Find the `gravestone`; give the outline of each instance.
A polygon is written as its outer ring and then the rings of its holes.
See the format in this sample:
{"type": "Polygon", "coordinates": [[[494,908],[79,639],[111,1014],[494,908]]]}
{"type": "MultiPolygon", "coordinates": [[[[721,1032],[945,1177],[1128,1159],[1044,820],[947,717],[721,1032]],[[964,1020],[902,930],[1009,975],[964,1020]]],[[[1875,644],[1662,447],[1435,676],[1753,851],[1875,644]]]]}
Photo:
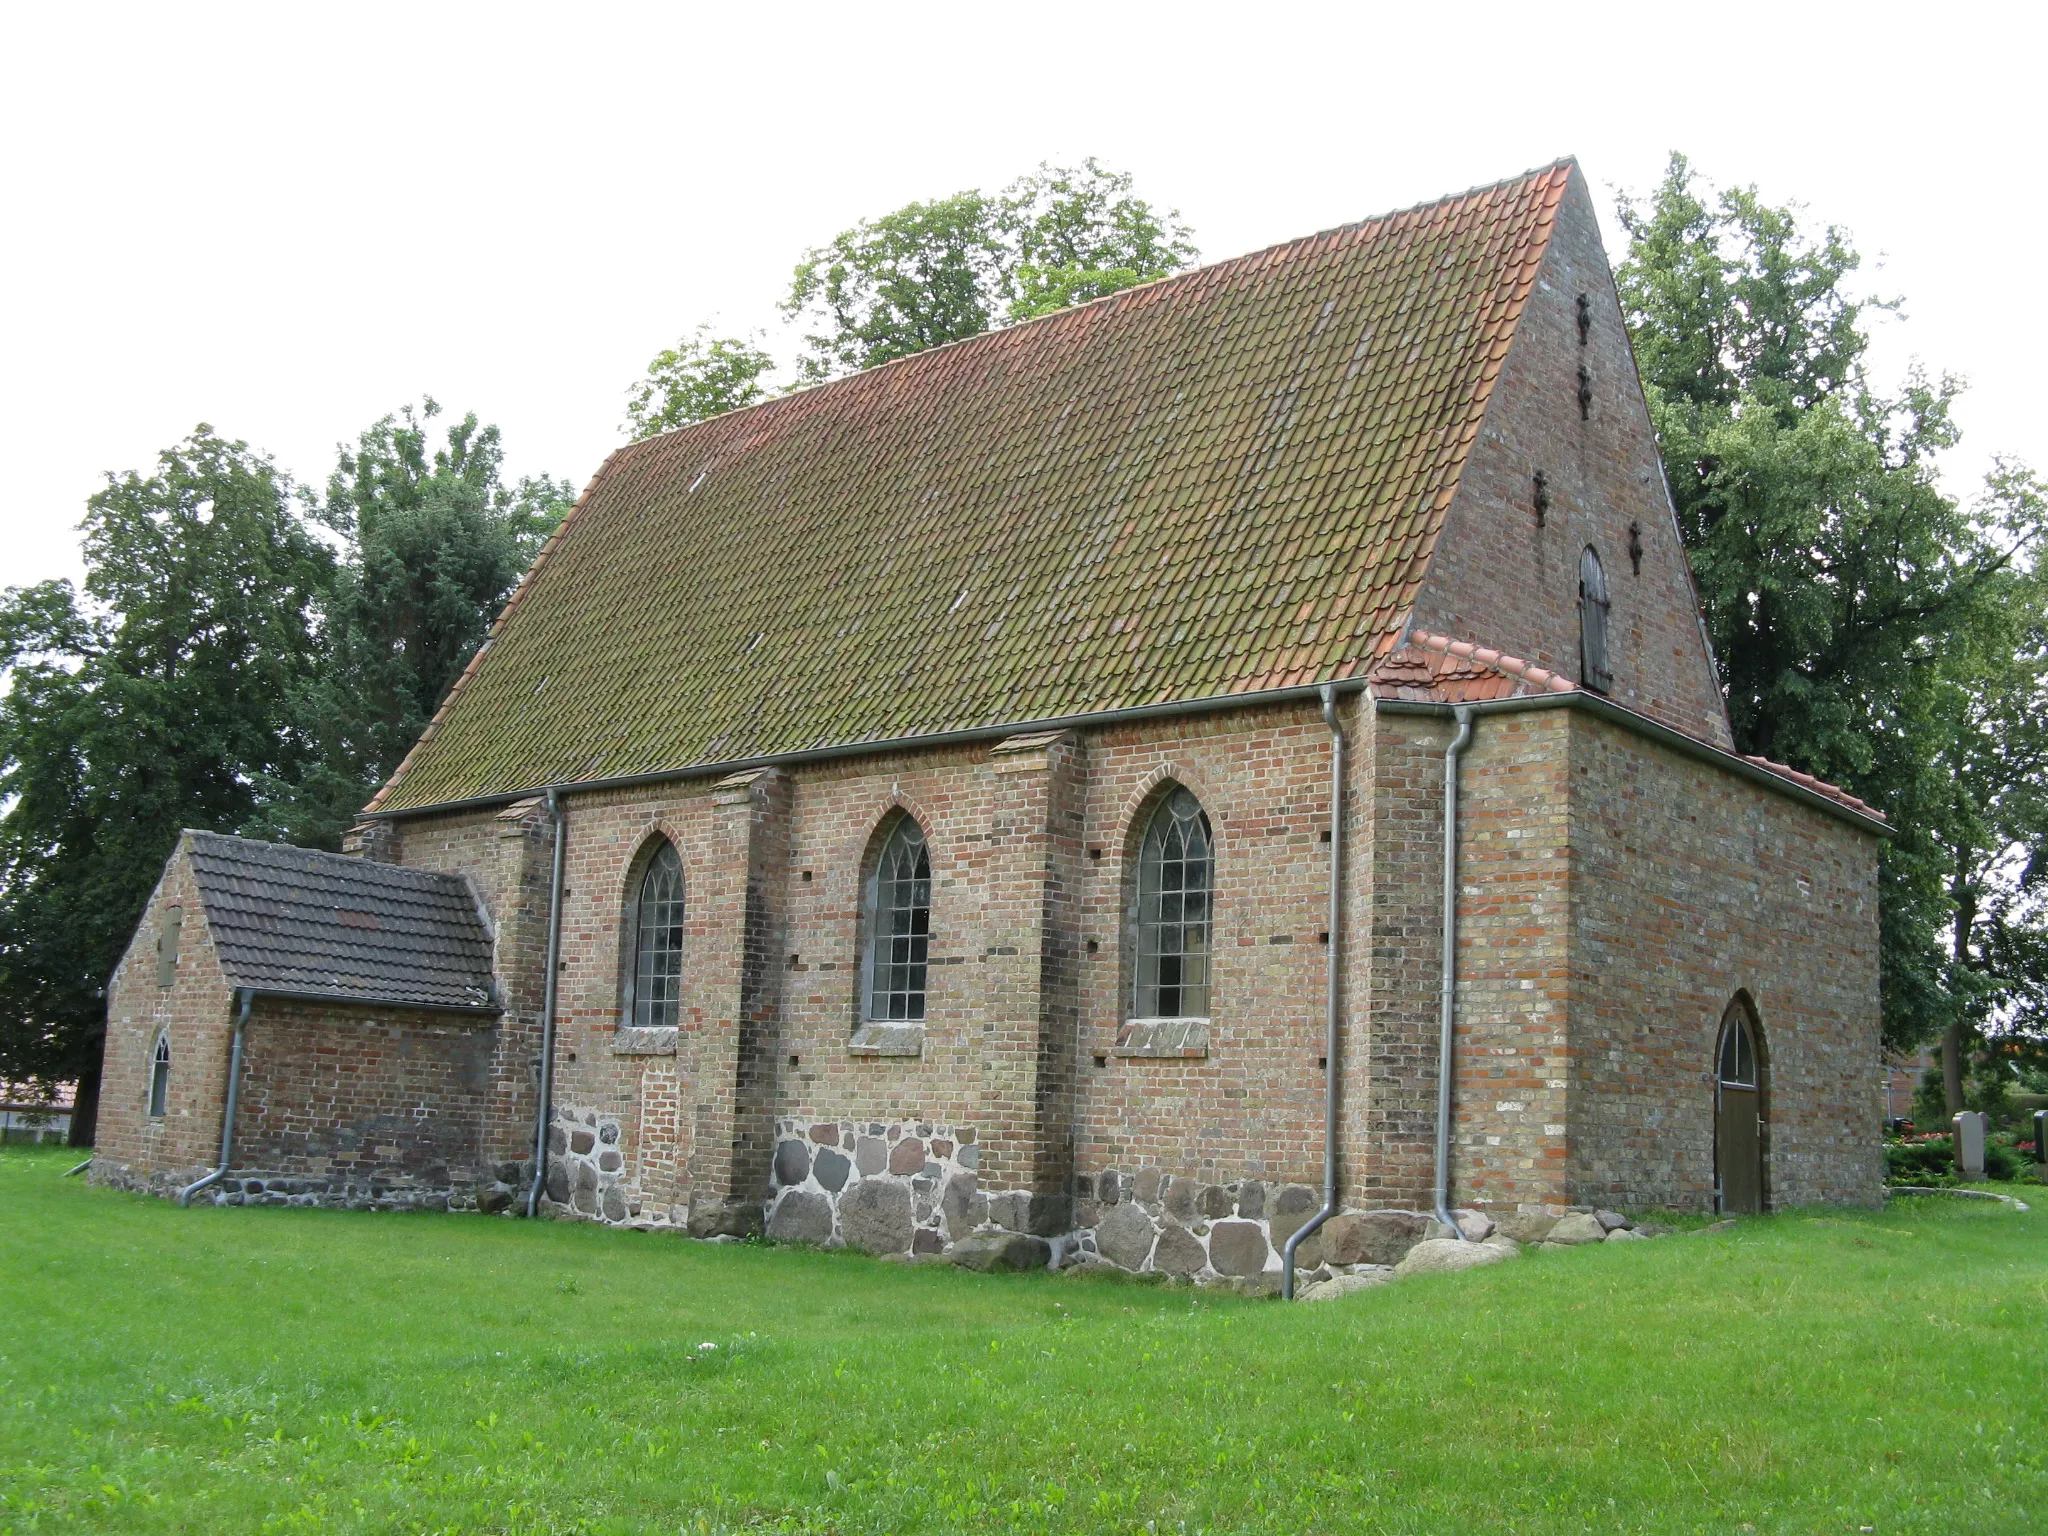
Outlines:
{"type": "Polygon", "coordinates": [[[2048,1109],[2034,1111],[2032,1119],[2033,1125],[2036,1161],[2040,1165],[2044,1182],[2048,1182],[2048,1109]]]}
{"type": "Polygon", "coordinates": [[[1954,1117],[1954,1145],[1957,1170],[1960,1176],[1967,1179],[1983,1180],[1985,1171],[1985,1141],[1988,1117],[1982,1112],[1960,1111],[1954,1117]]]}

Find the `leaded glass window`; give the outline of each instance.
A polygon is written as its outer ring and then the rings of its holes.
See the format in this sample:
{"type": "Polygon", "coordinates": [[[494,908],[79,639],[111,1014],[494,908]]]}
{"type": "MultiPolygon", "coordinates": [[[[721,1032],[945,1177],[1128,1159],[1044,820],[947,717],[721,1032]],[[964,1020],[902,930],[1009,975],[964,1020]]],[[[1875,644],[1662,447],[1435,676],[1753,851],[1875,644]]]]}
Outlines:
{"type": "Polygon", "coordinates": [[[868,934],[866,1018],[871,1021],[916,1021],[925,1018],[930,922],[931,879],[929,853],[920,825],[908,815],[900,816],[888,836],[869,884],[867,920],[868,934]]]}
{"type": "Polygon", "coordinates": [[[1212,837],[1208,820],[1195,798],[1184,789],[1176,789],[1156,808],[1144,837],[1139,858],[1134,1015],[1143,1018],[1207,1017],[1209,1012],[1211,913],[1213,885],[1212,837]]]}
{"type": "Polygon", "coordinates": [[[1594,549],[1589,545],[1582,553],[1579,590],[1581,629],[1581,681],[1596,692],[1606,693],[1612,684],[1609,650],[1609,626],[1610,602],[1602,565],[1594,549]]]}
{"type": "Polygon", "coordinates": [[[630,1022],[640,1027],[674,1027],[678,1024],[684,923],[683,878],[680,858],[673,846],[664,840],[649,862],[638,891],[635,922],[636,942],[630,1022]]]}
{"type": "Polygon", "coordinates": [[[160,1118],[166,1114],[170,1065],[170,1049],[167,1035],[159,1035],[154,1049],[149,1089],[148,1114],[150,1118],[160,1118]]]}

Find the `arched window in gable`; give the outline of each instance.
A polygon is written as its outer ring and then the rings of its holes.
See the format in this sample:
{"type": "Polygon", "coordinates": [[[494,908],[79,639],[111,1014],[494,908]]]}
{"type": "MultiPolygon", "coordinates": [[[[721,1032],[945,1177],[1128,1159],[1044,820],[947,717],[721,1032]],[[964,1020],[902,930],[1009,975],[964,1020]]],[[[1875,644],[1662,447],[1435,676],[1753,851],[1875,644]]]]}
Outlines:
{"type": "Polygon", "coordinates": [[[683,871],[677,849],[664,839],[648,860],[636,894],[634,924],[635,946],[628,1014],[631,1025],[658,1029],[678,1026],[684,917],[683,871]]]}
{"type": "Polygon", "coordinates": [[[1209,821],[1194,795],[1177,786],[1160,801],[1150,817],[1139,852],[1135,933],[1135,1018],[1207,1018],[1210,1006],[1210,971],[1213,882],[1212,834],[1209,821]]]}
{"type": "Polygon", "coordinates": [[[1589,544],[1582,553],[1579,577],[1579,608],[1581,628],[1581,683],[1596,692],[1607,693],[1612,685],[1609,644],[1610,601],[1603,568],[1596,551],[1589,544]]]}
{"type": "Polygon", "coordinates": [[[148,1116],[153,1119],[161,1118],[167,1113],[168,1086],[171,1056],[167,1033],[161,1033],[157,1038],[153,1053],[148,1095],[148,1116]]]}
{"type": "Polygon", "coordinates": [[[931,909],[931,863],[923,829],[911,815],[899,813],[885,840],[865,891],[864,1019],[869,1022],[916,1022],[925,1019],[931,909]]]}

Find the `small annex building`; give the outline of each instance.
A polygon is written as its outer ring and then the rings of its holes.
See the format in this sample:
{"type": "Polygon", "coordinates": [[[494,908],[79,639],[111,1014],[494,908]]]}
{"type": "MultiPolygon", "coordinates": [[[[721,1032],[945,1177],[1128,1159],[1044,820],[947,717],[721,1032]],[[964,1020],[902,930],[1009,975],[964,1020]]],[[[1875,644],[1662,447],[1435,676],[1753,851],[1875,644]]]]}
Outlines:
{"type": "MultiPolygon", "coordinates": [[[[994,1230],[1038,1233],[1131,1268],[1256,1277],[1319,1206],[1332,1078],[1339,1203],[1347,1214],[1432,1209],[1447,928],[1453,1014],[1447,1172],[1451,1204],[1509,1214],[1587,1205],[1739,1209],[1879,1198],[1878,815],[1830,785],[1736,753],[1586,182],[1570,160],[1492,186],[1223,262],[699,423],[614,452],[534,565],[478,655],[337,857],[188,833],[112,983],[97,1178],[170,1191],[216,1167],[239,1021],[239,1095],[219,1198],[523,1208],[543,1148],[538,1207],[565,1217],[925,1252],[994,1230]]],[[[1303,1245],[1304,1262],[1369,1259],[1375,1224],[1354,1219],[1303,1245]]]]}

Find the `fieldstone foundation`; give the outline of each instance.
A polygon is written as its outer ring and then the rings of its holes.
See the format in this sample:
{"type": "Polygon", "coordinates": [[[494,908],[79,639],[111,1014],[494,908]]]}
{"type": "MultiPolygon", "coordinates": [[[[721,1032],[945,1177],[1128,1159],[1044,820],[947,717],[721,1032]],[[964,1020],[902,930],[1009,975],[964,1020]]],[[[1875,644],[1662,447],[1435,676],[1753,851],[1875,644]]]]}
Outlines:
{"type": "MultiPolygon", "coordinates": [[[[195,1195],[195,1203],[240,1206],[286,1206],[385,1211],[472,1211],[491,1208],[489,1191],[503,1174],[518,1179],[520,1165],[508,1164],[481,1180],[470,1170],[443,1170],[440,1179],[329,1178],[255,1169],[231,1170],[226,1177],[195,1195]]],[[[95,1164],[90,1174],[93,1183],[170,1199],[212,1170],[207,1167],[149,1173],[127,1166],[95,1164]]]]}
{"type": "Polygon", "coordinates": [[[984,1193],[979,1184],[980,1149],[975,1129],[908,1119],[817,1122],[778,1118],[766,1231],[770,1239],[856,1249],[877,1255],[942,1253],[976,1232],[1029,1232],[1035,1213],[1027,1192],[984,1193]]]}

